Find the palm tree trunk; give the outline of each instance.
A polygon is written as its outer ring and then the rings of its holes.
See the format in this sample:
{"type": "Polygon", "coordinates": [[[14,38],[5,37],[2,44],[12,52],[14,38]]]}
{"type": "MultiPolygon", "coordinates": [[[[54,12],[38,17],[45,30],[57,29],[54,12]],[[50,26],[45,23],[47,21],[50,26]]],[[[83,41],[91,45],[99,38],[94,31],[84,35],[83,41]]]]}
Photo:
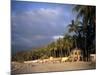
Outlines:
{"type": "Polygon", "coordinates": [[[70,55],[70,50],[68,46],[68,55],[70,55]]]}
{"type": "Polygon", "coordinates": [[[56,57],[56,53],[54,49],[54,57],[56,57]]]}
{"type": "Polygon", "coordinates": [[[77,42],[75,37],[75,46],[77,49],[77,42]]]}
{"type": "Polygon", "coordinates": [[[62,56],[62,47],[61,49],[61,58],[62,56]]]}
{"type": "Polygon", "coordinates": [[[53,50],[53,55],[55,58],[55,50],[53,50]]]}
{"type": "Polygon", "coordinates": [[[86,36],[85,39],[85,50],[86,62],[87,60],[87,51],[86,48],[87,50],[86,45],[86,36]]]}

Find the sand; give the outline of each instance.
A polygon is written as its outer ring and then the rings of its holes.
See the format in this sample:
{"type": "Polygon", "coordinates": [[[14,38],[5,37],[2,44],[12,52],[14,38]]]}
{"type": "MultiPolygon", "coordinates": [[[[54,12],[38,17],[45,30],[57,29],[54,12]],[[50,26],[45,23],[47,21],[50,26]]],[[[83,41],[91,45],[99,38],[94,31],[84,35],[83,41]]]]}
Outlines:
{"type": "Polygon", "coordinates": [[[96,67],[95,63],[87,62],[82,62],[84,61],[80,62],[69,62],[59,63],[61,62],[57,63],[16,63],[16,62],[11,64],[12,68],[11,71],[12,74],[25,74],[34,73],[49,72],[56,72],[61,71],[59,72],[64,71],[69,71],[80,70],[84,70],[95,69],[96,67]]]}

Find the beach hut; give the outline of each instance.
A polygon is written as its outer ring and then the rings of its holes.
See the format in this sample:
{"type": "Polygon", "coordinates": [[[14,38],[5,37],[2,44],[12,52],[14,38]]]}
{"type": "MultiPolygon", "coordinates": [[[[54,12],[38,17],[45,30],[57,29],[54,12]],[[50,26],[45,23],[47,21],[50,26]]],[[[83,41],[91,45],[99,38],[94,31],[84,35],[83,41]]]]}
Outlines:
{"type": "Polygon", "coordinates": [[[70,57],[72,61],[82,61],[83,59],[83,53],[81,49],[78,49],[76,48],[72,50],[70,54],[70,57]]]}

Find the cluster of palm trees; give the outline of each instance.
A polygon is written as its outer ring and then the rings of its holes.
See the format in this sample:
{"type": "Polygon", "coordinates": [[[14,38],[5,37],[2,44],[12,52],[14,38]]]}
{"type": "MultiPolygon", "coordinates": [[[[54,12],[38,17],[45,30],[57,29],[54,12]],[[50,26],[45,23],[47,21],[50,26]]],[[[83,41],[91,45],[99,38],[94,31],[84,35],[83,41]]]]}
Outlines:
{"type": "Polygon", "coordinates": [[[75,35],[73,35],[77,38],[75,38],[76,42],[76,45],[77,47],[82,49],[84,53],[84,59],[85,57],[88,62],[89,58],[89,55],[92,53],[96,53],[96,49],[95,51],[96,47],[95,49],[96,43],[95,44],[96,39],[95,36],[96,38],[96,30],[95,32],[96,28],[96,7],[94,6],[88,6],[78,5],[74,7],[73,10],[79,14],[77,16],[76,19],[75,23],[73,19],[72,22],[69,26],[70,26],[69,31],[71,32],[75,32],[75,35]]]}
{"type": "Polygon", "coordinates": [[[57,41],[53,42],[47,46],[48,50],[49,51],[50,51],[51,56],[55,57],[59,57],[68,56],[70,53],[71,47],[72,49],[73,43],[72,38],[69,36],[67,36],[63,38],[59,38],[57,41]]]}
{"type": "Polygon", "coordinates": [[[59,38],[56,42],[52,42],[48,47],[49,49],[47,50],[51,52],[51,56],[57,57],[62,56],[68,56],[73,48],[78,48],[82,50],[83,50],[84,60],[89,61],[89,55],[93,53],[93,54],[96,53],[96,49],[95,51],[96,47],[95,49],[96,43],[95,44],[96,38],[95,39],[96,34],[96,30],[95,32],[96,26],[96,7],[94,6],[90,6],[78,5],[74,7],[73,10],[75,12],[77,12],[77,16],[75,20],[72,20],[71,24],[68,25],[68,29],[69,33],[64,36],[64,38],[59,38]],[[53,54],[55,55],[52,55],[53,54]]]}

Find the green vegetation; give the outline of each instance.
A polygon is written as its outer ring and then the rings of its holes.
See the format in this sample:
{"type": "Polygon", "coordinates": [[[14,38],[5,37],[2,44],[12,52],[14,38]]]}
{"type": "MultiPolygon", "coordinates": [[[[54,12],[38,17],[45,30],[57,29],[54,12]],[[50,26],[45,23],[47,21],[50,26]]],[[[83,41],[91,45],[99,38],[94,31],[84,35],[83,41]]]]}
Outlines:
{"type": "Polygon", "coordinates": [[[75,20],[72,20],[71,24],[68,25],[69,31],[69,32],[64,35],[64,38],[60,38],[57,40],[51,43],[44,47],[29,51],[25,52],[20,52],[13,56],[12,57],[12,61],[22,61],[20,62],[30,60],[40,59],[49,58],[50,56],[54,57],[58,57],[69,56],[72,49],[77,48],[81,49],[82,50],[83,50],[84,59],[85,61],[89,61],[89,55],[92,53],[96,53],[95,46],[96,46],[95,43],[96,39],[95,37],[96,33],[95,29],[96,25],[95,21],[96,23],[96,10],[95,12],[96,7],[94,6],[86,6],[78,5],[74,7],[73,10],[75,12],[77,12],[77,16],[75,20]],[[74,35],[71,35],[72,34],[74,35]]]}

